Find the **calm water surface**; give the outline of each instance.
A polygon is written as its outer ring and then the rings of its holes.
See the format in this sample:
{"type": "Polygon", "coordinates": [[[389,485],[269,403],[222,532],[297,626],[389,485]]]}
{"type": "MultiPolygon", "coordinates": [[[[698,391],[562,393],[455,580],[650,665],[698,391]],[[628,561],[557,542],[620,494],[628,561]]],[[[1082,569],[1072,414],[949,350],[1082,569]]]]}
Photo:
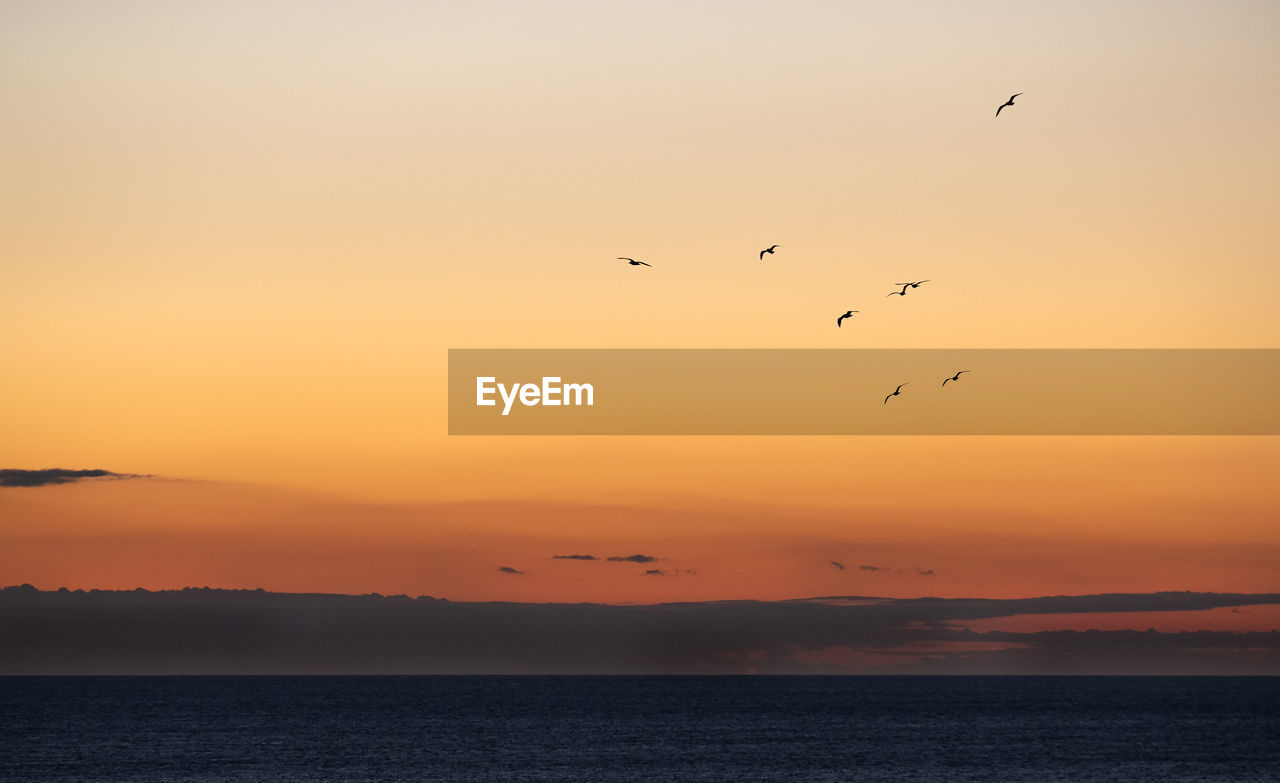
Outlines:
{"type": "Polygon", "coordinates": [[[0,679],[0,781],[166,781],[277,781],[355,783],[366,781],[1094,781],[1280,781],[1280,678],[694,677],[53,677],[0,679]]]}

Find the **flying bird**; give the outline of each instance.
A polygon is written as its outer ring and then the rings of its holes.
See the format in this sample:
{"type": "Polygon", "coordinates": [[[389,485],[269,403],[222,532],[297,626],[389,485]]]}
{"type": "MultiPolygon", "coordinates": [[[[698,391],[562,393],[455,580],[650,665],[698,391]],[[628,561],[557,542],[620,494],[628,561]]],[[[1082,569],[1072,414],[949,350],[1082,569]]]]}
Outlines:
{"type": "Polygon", "coordinates": [[[651,265],[645,262],[635,260],[630,258],[622,257],[618,257],[618,260],[625,260],[629,262],[629,264],[634,266],[639,265],[650,267],[651,265]]]}
{"type": "Polygon", "coordinates": [[[917,288],[922,284],[929,281],[927,278],[926,280],[914,281],[916,282],[895,283],[895,285],[902,286],[902,290],[888,293],[886,296],[890,296],[894,295],[905,296],[906,292],[908,288],[917,288]]]}
{"type": "Polygon", "coordinates": [[[1013,95],[1003,104],[999,106],[996,113],[997,118],[999,114],[1003,108],[1014,105],[1014,99],[1024,93],[1019,92],[1013,95]]]}
{"type": "Polygon", "coordinates": [[[942,382],[942,386],[945,387],[945,384],[949,381],[958,381],[960,375],[967,372],[972,372],[967,370],[960,370],[955,375],[947,378],[942,382]]]}
{"type": "Polygon", "coordinates": [[[761,251],[760,252],[760,260],[763,260],[763,256],[766,254],[774,254],[776,248],[781,245],[775,244],[761,251]]]}
{"type": "Polygon", "coordinates": [[[885,405],[889,399],[894,396],[898,396],[902,387],[908,384],[904,383],[899,385],[894,392],[886,396],[884,400],[885,405]]]}
{"type": "Polygon", "coordinates": [[[841,323],[844,319],[852,317],[853,313],[861,312],[853,310],[849,310],[842,315],[837,318],[837,328],[841,327],[841,323]]]}

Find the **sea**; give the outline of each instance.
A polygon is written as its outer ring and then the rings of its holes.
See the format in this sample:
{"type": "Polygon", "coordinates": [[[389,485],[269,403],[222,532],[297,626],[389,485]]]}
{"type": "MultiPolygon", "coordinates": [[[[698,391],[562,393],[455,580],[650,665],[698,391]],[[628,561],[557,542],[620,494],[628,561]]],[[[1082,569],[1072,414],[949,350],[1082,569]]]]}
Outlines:
{"type": "Polygon", "coordinates": [[[983,781],[1050,783],[1054,781],[1280,781],[1280,678],[1150,677],[609,676],[231,676],[223,677],[0,677],[0,782],[222,783],[252,781],[348,783],[404,781],[983,781]]]}

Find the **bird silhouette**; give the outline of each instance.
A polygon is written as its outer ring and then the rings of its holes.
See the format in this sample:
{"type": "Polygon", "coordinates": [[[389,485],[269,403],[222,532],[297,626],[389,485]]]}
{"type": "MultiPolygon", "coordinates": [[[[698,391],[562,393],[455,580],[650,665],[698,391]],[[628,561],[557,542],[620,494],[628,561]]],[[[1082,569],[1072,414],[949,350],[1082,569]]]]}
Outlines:
{"type": "Polygon", "coordinates": [[[894,392],[886,396],[884,400],[885,405],[889,399],[894,396],[898,396],[902,387],[908,384],[904,383],[899,385],[894,392]]]}
{"type": "Polygon", "coordinates": [[[998,117],[1003,108],[1014,105],[1014,99],[1024,93],[1019,92],[1013,95],[1003,104],[999,106],[996,113],[996,117],[998,117]]]}
{"type": "Polygon", "coordinates": [[[837,318],[837,328],[841,327],[841,323],[844,319],[849,318],[855,313],[860,312],[855,310],[849,310],[842,315],[837,318]]]}
{"type": "Polygon", "coordinates": [[[942,386],[945,387],[945,384],[949,381],[958,381],[961,374],[972,371],[966,370],[959,371],[953,376],[947,378],[942,382],[942,386]]]}
{"type": "Polygon", "coordinates": [[[634,266],[641,265],[645,266],[650,267],[651,265],[645,262],[635,260],[630,258],[622,257],[618,257],[618,260],[625,260],[629,262],[629,264],[634,266]]]}
{"type": "Polygon", "coordinates": [[[902,286],[902,290],[888,293],[886,296],[890,296],[894,295],[905,296],[906,292],[908,288],[917,288],[922,284],[929,281],[928,279],[913,282],[897,283],[894,284],[897,285],[902,286]]]}
{"type": "Polygon", "coordinates": [[[760,260],[763,260],[763,256],[766,254],[774,254],[776,248],[781,245],[775,244],[761,251],[760,252],[760,260]]]}

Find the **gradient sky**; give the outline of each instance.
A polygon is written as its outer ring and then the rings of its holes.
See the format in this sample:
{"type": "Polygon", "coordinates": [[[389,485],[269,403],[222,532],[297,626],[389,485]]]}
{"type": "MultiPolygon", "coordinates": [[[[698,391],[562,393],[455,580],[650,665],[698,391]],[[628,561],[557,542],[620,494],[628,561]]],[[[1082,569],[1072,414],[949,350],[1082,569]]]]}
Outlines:
{"type": "Polygon", "coordinates": [[[46,587],[217,586],[441,595],[477,599],[633,601],[834,594],[1003,596],[1159,589],[1266,591],[1280,587],[1279,443],[1270,438],[470,438],[445,436],[445,360],[448,347],[1278,347],[1280,224],[1280,5],[1268,2],[995,3],[579,3],[5,2],[0,12],[0,370],[0,468],[92,467],[164,477],[0,491],[0,574],[46,587]],[[567,552],[655,555],[665,576],[641,577],[638,565],[551,561],[567,552]],[[884,318],[887,285],[932,277],[931,290],[884,318]],[[865,309],[854,329],[831,327],[845,308],[865,309]],[[653,269],[629,269],[615,256],[645,258],[653,269]],[[1021,90],[1017,105],[994,118],[996,105],[1021,90]]]}

